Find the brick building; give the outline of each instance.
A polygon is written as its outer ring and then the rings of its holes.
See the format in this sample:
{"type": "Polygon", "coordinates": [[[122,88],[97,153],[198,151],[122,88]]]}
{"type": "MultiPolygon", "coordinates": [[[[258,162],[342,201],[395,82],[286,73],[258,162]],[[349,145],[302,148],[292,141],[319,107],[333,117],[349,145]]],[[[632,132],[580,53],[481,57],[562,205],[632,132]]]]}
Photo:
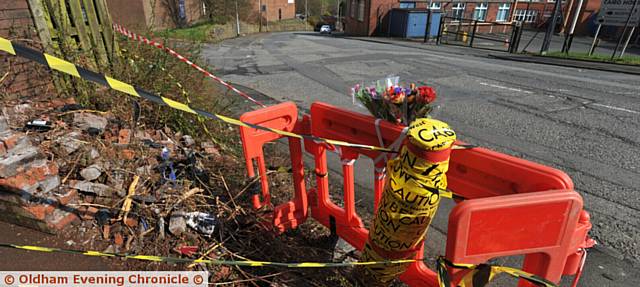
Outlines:
{"type": "MultiPolygon", "coordinates": [[[[513,21],[520,21],[530,28],[543,28],[545,24],[552,14],[556,0],[527,0],[523,1],[507,0],[468,1],[464,0],[456,1],[443,1],[433,0],[430,9],[440,12],[449,17],[459,17],[469,19],[476,19],[483,22],[509,23],[513,21]]],[[[370,36],[375,35],[384,35],[386,31],[385,23],[387,23],[388,12],[394,8],[411,8],[426,9],[429,4],[428,1],[369,0],[368,0],[347,0],[345,19],[345,33],[352,35],[370,36]]],[[[577,33],[584,33],[588,31],[592,17],[597,13],[601,0],[586,0],[583,5],[583,9],[578,24],[577,33]]],[[[567,10],[573,0],[569,0],[562,3],[563,12],[567,10]]],[[[569,25],[568,21],[559,21],[560,25],[569,25]]],[[[566,13],[572,17],[573,13],[566,13]]]]}
{"type": "Polygon", "coordinates": [[[291,19],[295,18],[296,8],[294,0],[252,0],[253,9],[257,12],[260,6],[262,7],[261,11],[264,21],[275,21],[287,19],[291,19]]]}
{"type": "MultiPolygon", "coordinates": [[[[170,28],[174,28],[175,26],[168,9],[162,0],[106,0],[113,22],[121,25],[135,31],[143,31],[147,29],[158,30],[170,28]]],[[[178,13],[183,17],[186,24],[192,24],[206,18],[206,7],[201,0],[177,0],[180,7],[178,13]]]]}

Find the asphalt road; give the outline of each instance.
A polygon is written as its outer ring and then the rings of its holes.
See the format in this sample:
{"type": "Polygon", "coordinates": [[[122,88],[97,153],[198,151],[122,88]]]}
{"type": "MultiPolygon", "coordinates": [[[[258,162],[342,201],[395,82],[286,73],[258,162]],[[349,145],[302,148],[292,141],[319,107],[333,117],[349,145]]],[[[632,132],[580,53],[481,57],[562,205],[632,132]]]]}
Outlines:
{"type": "MultiPolygon", "coordinates": [[[[320,101],[362,112],[367,111],[353,104],[348,92],[355,83],[369,82],[390,75],[399,75],[404,81],[423,81],[435,87],[439,96],[434,116],[449,123],[464,141],[564,170],[573,179],[577,191],[582,195],[594,226],[591,234],[600,244],[588,260],[582,286],[640,286],[640,218],[640,80],[638,76],[493,59],[486,57],[486,51],[446,46],[423,49],[322,36],[309,33],[278,33],[239,38],[204,47],[202,55],[216,73],[228,80],[258,91],[278,101],[295,101],[300,108],[308,108],[312,102],[320,101]]],[[[429,234],[428,245],[438,253],[444,253],[447,213],[451,205],[443,204],[429,234]]],[[[363,186],[357,195],[370,199],[370,165],[364,162],[355,168],[359,172],[356,181],[363,186]]],[[[331,165],[336,171],[341,169],[335,160],[331,165]]]]}

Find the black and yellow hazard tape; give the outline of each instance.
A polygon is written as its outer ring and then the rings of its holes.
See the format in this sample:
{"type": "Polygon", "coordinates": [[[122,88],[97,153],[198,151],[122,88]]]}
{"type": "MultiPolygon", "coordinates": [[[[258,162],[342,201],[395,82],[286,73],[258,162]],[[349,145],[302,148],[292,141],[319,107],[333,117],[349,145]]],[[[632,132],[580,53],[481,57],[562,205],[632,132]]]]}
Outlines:
{"type": "Polygon", "coordinates": [[[26,245],[20,245],[0,243],[0,247],[32,251],[52,253],[62,253],[96,257],[105,257],[131,259],[138,260],[158,262],[175,263],[200,263],[212,265],[242,266],[249,267],[270,267],[293,268],[330,268],[369,265],[399,264],[415,262],[418,261],[414,259],[406,260],[396,260],[372,262],[352,262],[348,263],[332,262],[325,263],[317,262],[284,263],[280,262],[258,261],[247,260],[241,261],[224,260],[196,259],[147,255],[136,255],[115,253],[111,253],[96,251],[87,251],[55,248],[26,245]]]}
{"type": "MultiPolygon", "coordinates": [[[[334,262],[310,262],[288,263],[265,261],[242,260],[244,261],[226,260],[196,259],[172,257],[149,255],[136,255],[128,254],[55,248],[38,246],[0,243],[0,248],[8,248],[29,251],[52,253],[61,253],[95,257],[120,258],[146,261],[172,263],[201,263],[211,265],[219,265],[249,267],[268,267],[291,268],[335,268],[357,266],[368,266],[411,263],[419,261],[414,259],[378,261],[334,262]]],[[[538,276],[515,268],[486,264],[477,264],[479,265],[453,263],[447,260],[443,257],[439,257],[437,263],[437,273],[440,287],[451,287],[450,278],[447,272],[447,266],[455,268],[477,271],[466,275],[472,279],[463,278],[458,286],[465,287],[480,287],[484,286],[496,275],[500,273],[506,273],[512,276],[526,280],[538,286],[545,287],[557,287],[557,285],[545,279],[538,276]]]]}
{"type": "Polygon", "coordinates": [[[541,277],[515,268],[488,264],[480,264],[476,265],[472,264],[463,264],[451,262],[443,257],[439,257],[437,261],[437,271],[440,287],[451,287],[451,280],[446,268],[448,267],[471,270],[471,271],[463,277],[457,286],[460,287],[482,287],[486,285],[497,275],[501,273],[505,273],[513,277],[525,280],[537,286],[546,287],[558,287],[558,285],[541,277]]]}
{"type": "Polygon", "coordinates": [[[202,116],[206,118],[222,121],[233,125],[257,129],[277,134],[288,137],[310,140],[317,142],[322,142],[333,145],[372,150],[383,152],[395,153],[395,151],[387,148],[322,138],[317,136],[300,134],[284,131],[245,122],[232,118],[218,114],[214,114],[195,108],[183,103],[164,97],[159,96],[135,86],[118,80],[114,78],[91,71],[59,58],[15,43],[5,38],[0,37],[0,51],[4,51],[10,54],[26,58],[57,71],[76,77],[80,78],[105,86],[137,98],[143,98],[152,102],[185,112],[202,116]]]}

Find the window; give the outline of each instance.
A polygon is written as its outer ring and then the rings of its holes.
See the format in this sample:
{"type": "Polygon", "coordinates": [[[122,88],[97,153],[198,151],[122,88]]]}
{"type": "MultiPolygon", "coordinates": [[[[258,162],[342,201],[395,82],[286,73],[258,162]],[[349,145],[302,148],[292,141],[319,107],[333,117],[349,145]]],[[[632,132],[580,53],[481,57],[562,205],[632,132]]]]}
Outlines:
{"type": "Polygon", "coordinates": [[[465,8],[465,4],[463,3],[455,3],[452,8],[452,17],[458,19],[463,18],[465,8]]]}
{"type": "Polygon", "coordinates": [[[416,8],[416,3],[414,2],[400,2],[400,4],[399,8],[403,8],[407,9],[416,8]]]}
{"type": "Polygon", "coordinates": [[[357,9],[356,4],[357,3],[356,0],[351,0],[350,3],[350,16],[351,18],[355,18],[356,17],[355,13],[357,9]]]}
{"type": "Polygon", "coordinates": [[[358,0],[358,18],[356,18],[360,21],[362,21],[364,20],[365,8],[365,0],[358,0]]]}
{"type": "Polygon", "coordinates": [[[537,15],[537,10],[515,10],[514,15],[514,20],[519,21],[526,22],[528,23],[535,22],[537,15]]]}
{"type": "Polygon", "coordinates": [[[475,20],[481,21],[485,21],[487,12],[487,3],[477,3],[474,11],[473,18],[475,20]]]}
{"type": "Polygon", "coordinates": [[[510,4],[508,3],[504,3],[506,4],[500,4],[498,8],[498,11],[496,17],[496,22],[502,22],[507,21],[509,13],[510,8],[510,4]]]}
{"type": "Polygon", "coordinates": [[[441,8],[441,3],[439,2],[432,2],[430,8],[432,10],[440,10],[441,8]]]}

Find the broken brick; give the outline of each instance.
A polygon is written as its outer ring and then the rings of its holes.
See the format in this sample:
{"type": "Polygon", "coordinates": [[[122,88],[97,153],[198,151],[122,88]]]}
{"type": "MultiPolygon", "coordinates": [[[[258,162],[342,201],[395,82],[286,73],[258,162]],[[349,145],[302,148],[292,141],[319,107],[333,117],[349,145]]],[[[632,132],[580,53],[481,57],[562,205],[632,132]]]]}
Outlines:
{"type": "Polygon", "coordinates": [[[43,204],[36,204],[32,205],[24,206],[23,208],[33,215],[36,219],[43,220],[44,220],[47,214],[47,209],[45,205],[43,204]]]}
{"type": "Polygon", "coordinates": [[[114,244],[117,246],[122,246],[124,243],[124,239],[121,233],[116,233],[114,236],[114,244]]]}
{"type": "Polygon", "coordinates": [[[132,228],[137,226],[138,224],[138,220],[134,218],[128,216],[124,222],[128,227],[132,227],[132,228]]]}
{"type": "Polygon", "coordinates": [[[129,129],[121,129],[118,134],[118,143],[121,144],[126,145],[130,143],[131,137],[131,130],[129,129]]]}
{"type": "Polygon", "coordinates": [[[39,155],[38,150],[34,147],[30,146],[28,147],[22,148],[17,151],[12,152],[12,155],[7,157],[0,160],[0,177],[5,178],[11,177],[15,175],[19,172],[20,168],[24,166],[28,162],[38,157],[39,155]]]}
{"type": "Polygon", "coordinates": [[[61,107],[65,105],[65,102],[63,100],[57,99],[51,99],[49,103],[52,108],[57,108],[61,107]]]}
{"type": "Polygon", "coordinates": [[[81,217],[82,220],[93,220],[98,211],[98,209],[94,207],[90,206],[88,207],[82,206],[79,210],[81,217]]]}
{"type": "Polygon", "coordinates": [[[57,199],[59,204],[62,205],[68,205],[68,204],[76,199],[77,199],[78,194],[77,190],[73,189],[70,189],[66,194],[58,196],[57,199]]]}
{"type": "Polygon", "coordinates": [[[67,226],[73,222],[79,220],[79,217],[75,213],[69,212],[59,209],[55,209],[53,213],[47,217],[47,221],[49,226],[55,229],[60,230],[64,229],[67,226]]]}
{"type": "Polygon", "coordinates": [[[13,149],[17,146],[22,142],[26,142],[27,139],[26,139],[24,134],[18,133],[8,133],[0,136],[0,140],[4,145],[7,152],[11,151],[13,149]]]}
{"type": "Polygon", "coordinates": [[[59,171],[58,166],[55,162],[50,162],[48,166],[48,171],[47,175],[57,175],[59,171]]]}

